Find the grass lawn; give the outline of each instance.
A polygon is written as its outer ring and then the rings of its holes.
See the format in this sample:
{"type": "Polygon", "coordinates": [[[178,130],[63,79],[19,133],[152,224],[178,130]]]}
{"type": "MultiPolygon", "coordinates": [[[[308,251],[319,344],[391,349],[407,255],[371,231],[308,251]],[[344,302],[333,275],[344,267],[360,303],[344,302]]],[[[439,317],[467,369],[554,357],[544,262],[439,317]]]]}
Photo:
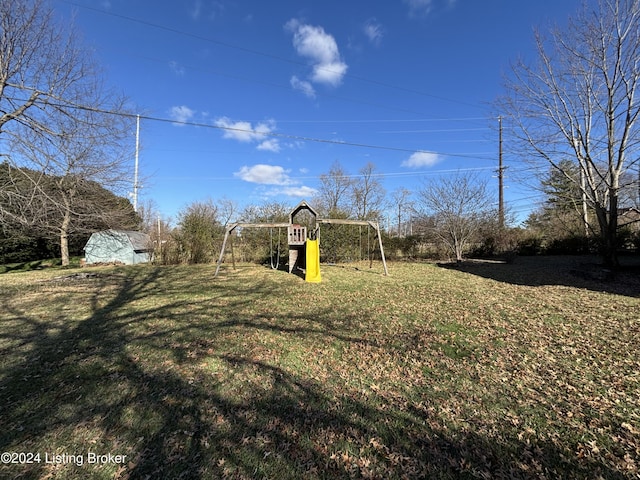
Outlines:
{"type": "MultiPolygon", "coordinates": [[[[61,263],[61,259],[57,258],[52,259],[41,260],[4,264],[0,264],[0,274],[8,273],[23,272],[51,268],[60,267],[61,263]]],[[[70,260],[70,268],[76,268],[80,266],[80,257],[72,257],[70,260]]]]}
{"type": "Polygon", "coordinates": [[[388,278],[380,269],[322,266],[323,283],[310,284],[293,275],[259,266],[243,266],[235,271],[226,266],[214,280],[215,266],[112,267],[6,273],[0,277],[0,452],[14,452],[0,463],[0,478],[61,479],[260,478],[573,478],[638,479],[640,466],[640,282],[632,271],[606,283],[588,266],[589,258],[518,259],[512,264],[469,264],[451,269],[432,264],[390,263],[388,278]]]}

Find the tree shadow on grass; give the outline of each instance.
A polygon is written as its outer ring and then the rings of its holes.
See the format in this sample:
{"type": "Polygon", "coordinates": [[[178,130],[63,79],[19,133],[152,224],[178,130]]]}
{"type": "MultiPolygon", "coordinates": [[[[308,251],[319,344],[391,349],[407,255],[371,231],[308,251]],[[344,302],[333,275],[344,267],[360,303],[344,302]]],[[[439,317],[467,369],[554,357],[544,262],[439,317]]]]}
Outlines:
{"type": "Polygon", "coordinates": [[[518,257],[511,263],[495,261],[469,260],[459,263],[437,263],[440,267],[452,270],[456,270],[510,284],[532,286],[561,285],[640,298],[640,258],[632,257],[623,257],[621,270],[614,273],[602,266],[597,257],[593,256],[540,256],[538,257],[518,257]]]}
{"type": "MultiPolygon", "coordinates": [[[[274,296],[271,283],[255,283],[230,293],[223,285],[212,283],[196,292],[207,292],[210,297],[199,299],[180,296],[190,279],[168,279],[162,269],[146,269],[140,273],[96,279],[86,319],[58,318],[51,322],[7,299],[1,300],[10,329],[2,329],[1,343],[21,352],[2,352],[11,358],[0,366],[0,425],[0,451],[41,453],[41,462],[24,465],[0,464],[0,474],[10,478],[176,478],[197,479],[220,478],[461,478],[600,478],[625,478],[594,459],[568,460],[555,444],[531,444],[507,432],[490,434],[446,426],[434,413],[440,406],[420,401],[418,393],[398,403],[383,396],[354,394],[351,390],[323,384],[270,363],[252,358],[249,352],[225,350],[224,335],[254,332],[325,336],[349,343],[368,341],[352,333],[350,321],[338,321],[339,311],[329,308],[311,312],[309,325],[293,327],[249,314],[253,302],[274,296]],[[126,461],[87,465],[88,452],[126,456],[126,461]],[[81,455],[85,463],[64,462],[44,463],[44,455],[81,455]],[[235,312],[234,318],[217,315],[212,306],[225,304],[224,312],[235,312]],[[194,368],[205,361],[214,362],[214,369],[194,368]],[[163,302],[153,300],[161,284],[163,302]],[[110,288],[114,291],[106,298],[98,292],[110,288]]],[[[72,301],[78,292],[66,283],[58,289],[72,301]]]]}

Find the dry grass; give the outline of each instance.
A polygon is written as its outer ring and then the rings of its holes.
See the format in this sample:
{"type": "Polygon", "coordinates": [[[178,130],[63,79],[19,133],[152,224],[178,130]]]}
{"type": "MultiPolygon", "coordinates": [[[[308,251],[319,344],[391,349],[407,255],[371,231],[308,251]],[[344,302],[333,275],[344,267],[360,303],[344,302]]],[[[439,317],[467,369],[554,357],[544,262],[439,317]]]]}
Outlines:
{"type": "Polygon", "coordinates": [[[256,266],[224,271],[214,280],[212,267],[129,267],[5,274],[0,277],[0,396],[0,451],[40,453],[40,463],[0,465],[0,475],[9,478],[439,478],[638,478],[640,456],[640,361],[637,350],[640,339],[640,285],[632,273],[611,282],[601,281],[587,259],[519,259],[514,265],[469,264],[450,269],[431,264],[391,264],[389,278],[367,268],[324,267],[321,284],[308,284],[294,276],[256,266]],[[126,456],[124,463],[86,464],[88,452],[126,456]],[[85,462],[45,463],[45,454],[81,455],[85,462]]]}

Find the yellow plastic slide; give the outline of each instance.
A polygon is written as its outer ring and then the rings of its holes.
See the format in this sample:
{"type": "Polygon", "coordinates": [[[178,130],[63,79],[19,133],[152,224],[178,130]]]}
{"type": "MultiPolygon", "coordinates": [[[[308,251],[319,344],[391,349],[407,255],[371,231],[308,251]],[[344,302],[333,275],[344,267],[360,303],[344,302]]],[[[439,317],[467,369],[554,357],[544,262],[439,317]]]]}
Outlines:
{"type": "Polygon", "coordinates": [[[305,281],[310,282],[317,283],[321,282],[320,265],[319,245],[318,240],[312,240],[306,239],[306,266],[305,281]]]}

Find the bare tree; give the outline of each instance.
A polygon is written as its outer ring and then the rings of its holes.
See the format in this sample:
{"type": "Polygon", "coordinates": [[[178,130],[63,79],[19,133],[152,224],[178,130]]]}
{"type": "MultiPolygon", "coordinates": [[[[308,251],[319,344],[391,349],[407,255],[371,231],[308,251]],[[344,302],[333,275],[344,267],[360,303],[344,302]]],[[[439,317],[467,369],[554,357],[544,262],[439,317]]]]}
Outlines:
{"type": "Polygon", "coordinates": [[[401,187],[392,192],[392,202],[391,206],[394,210],[394,215],[397,221],[397,236],[401,237],[401,226],[407,212],[412,210],[413,204],[411,197],[411,193],[408,189],[401,187]]]}
{"type": "Polygon", "coordinates": [[[360,175],[357,180],[353,181],[351,193],[352,201],[356,211],[356,215],[358,219],[375,220],[379,219],[385,198],[385,190],[375,172],[376,168],[374,164],[370,162],[358,171],[360,175]]]}
{"type": "Polygon", "coordinates": [[[426,182],[418,192],[419,201],[417,208],[424,215],[432,218],[431,228],[436,236],[451,250],[458,262],[463,261],[463,256],[469,244],[491,216],[495,214],[495,203],[488,191],[486,182],[471,174],[456,174],[456,175],[426,182]]]}
{"type": "Polygon", "coordinates": [[[157,203],[152,199],[146,199],[143,201],[139,202],[137,212],[140,218],[141,229],[147,234],[152,235],[155,230],[157,233],[157,222],[161,215],[157,203]]]}
{"type": "Polygon", "coordinates": [[[224,197],[218,200],[217,203],[219,215],[219,221],[222,225],[226,227],[232,220],[238,211],[238,207],[237,203],[233,200],[224,197]]]}
{"type": "Polygon", "coordinates": [[[319,209],[326,215],[334,217],[348,217],[352,209],[348,203],[350,190],[353,184],[352,178],[351,178],[337,160],[331,167],[328,173],[320,176],[319,194],[316,200],[319,205],[319,209]]]}
{"type": "Polygon", "coordinates": [[[637,162],[640,132],[637,126],[640,103],[637,99],[640,77],[640,0],[597,0],[597,10],[591,11],[587,1],[576,17],[571,19],[566,30],[552,29],[547,38],[537,31],[535,36],[538,61],[534,66],[518,61],[513,68],[513,77],[506,82],[507,93],[499,102],[499,107],[511,121],[512,144],[520,155],[531,160],[540,171],[546,171],[540,166],[550,164],[578,186],[585,200],[595,213],[596,226],[602,245],[603,260],[611,267],[617,266],[618,207],[622,176],[637,162]],[[560,161],[570,157],[580,172],[577,179],[564,169],[560,161]]]}
{"type": "Polygon", "coordinates": [[[132,129],[132,117],[104,113],[110,111],[125,112],[123,99],[104,89],[99,80],[100,74],[90,54],[81,48],[72,27],[55,21],[52,11],[42,0],[15,2],[0,0],[0,21],[2,28],[0,39],[0,138],[8,138],[3,144],[10,146],[11,182],[0,193],[0,222],[19,223],[37,231],[56,232],[59,238],[63,266],[69,263],[68,237],[71,232],[99,223],[115,227],[132,226],[129,202],[108,206],[99,199],[86,194],[93,183],[114,191],[122,190],[131,178],[127,167],[132,149],[126,145],[132,129]]]}
{"type": "MultiPolygon", "coordinates": [[[[130,118],[103,113],[99,110],[88,108],[75,110],[72,115],[59,113],[57,125],[59,133],[49,136],[43,136],[24,126],[19,126],[20,140],[13,139],[14,152],[46,176],[46,181],[33,182],[30,215],[27,220],[33,223],[32,228],[41,231],[54,233],[59,237],[62,265],[69,265],[68,240],[70,233],[88,232],[94,229],[96,224],[104,225],[110,228],[135,228],[137,222],[131,217],[132,209],[127,199],[121,204],[108,205],[86,191],[93,182],[112,191],[126,192],[131,180],[130,168],[131,148],[126,144],[132,130],[132,122],[130,118]]],[[[97,88],[85,92],[85,101],[92,105],[104,105],[97,88]]]]}
{"type": "Polygon", "coordinates": [[[81,49],[72,26],[55,21],[52,9],[42,0],[12,1],[0,0],[0,101],[0,135],[15,135],[10,126],[18,124],[43,135],[50,136],[58,132],[56,121],[60,112],[71,114],[66,108],[83,100],[88,79],[92,81],[95,76],[94,64],[88,51],[81,49]]]}

